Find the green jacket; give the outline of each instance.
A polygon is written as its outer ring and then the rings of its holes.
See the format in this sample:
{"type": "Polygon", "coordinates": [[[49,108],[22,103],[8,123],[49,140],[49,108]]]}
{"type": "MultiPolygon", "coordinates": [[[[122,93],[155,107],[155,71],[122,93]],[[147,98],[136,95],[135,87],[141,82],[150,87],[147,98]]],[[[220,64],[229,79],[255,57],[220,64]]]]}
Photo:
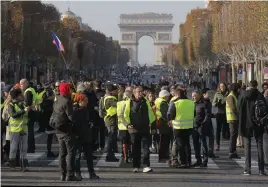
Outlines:
{"type": "Polygon", "coordinates": [[[216,95],[215,93],[214,98],[212,104],[213,107],[217,107],[218,111],[216,112],[219,114],[225,114],[226,112],[226,100],[229,93],[228,90],[224,95],[220,92],[216,92],[216,95]]]}

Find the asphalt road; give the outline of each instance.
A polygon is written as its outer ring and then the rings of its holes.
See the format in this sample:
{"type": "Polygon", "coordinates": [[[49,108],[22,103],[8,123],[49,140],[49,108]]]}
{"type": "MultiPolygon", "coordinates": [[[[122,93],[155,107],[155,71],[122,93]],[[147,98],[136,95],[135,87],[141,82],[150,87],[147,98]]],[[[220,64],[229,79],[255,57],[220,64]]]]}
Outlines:
{"type": "MultiPolygon", "coordinates": [[[[36,153],[27,155],[30,165],[30,171],[24,173],[20,172],[18,167],[17,171],[12,171],[8,168],[3,166],[1,168],[1,185],[4,186],[108,186],[112,187],[127,186],[162,186],[181,186],[185,187],[190,186],[206,187],[210,186],[221,187],[229,186],[244,187],[248,186],[253,187],[263,187],[268,185],[268,176],[258,176],[258,169],[256,145],[254,139],[252,142],[252,176],[243,176],[245,158],[244,157],[244,149],[238,149],[238,153],[242,158],[238,160],[228,160],[228,142],[230,141],[223,140],[221,144],[221,150],[215,153],[220,158],[214,159],[209,159],[208,168],[193,169],[181,169],[169,168],[167,163],[158,163],[158,158],[156,154],[151,154],[150,159],[153,172],[145,174],[141,172],[137,173],[132,173],[132,168],[131,164],[123,164],[121,157],[121,152],[115,155],[121,160],[116,163],[105,163],[105,153],[94,153],[98,158],[94,162],[96,172],[102,179],[90,181],[89,178],[86,167],[86,163],[83,159],[81,162],[83,181],[75,182],[63,182],[59,181],[60,174],[58,166],[58,159],[48,159],[46,156],[46,134],[36,134],[36,153]]],[[[52,151],[56,153],[58,152],[58,146],[56,141],[53,141],[52,151]]],[[[192,149],[192,162],[195,163],[194,152],[192,149]]],[[[215,119],[214,122],[215,127],[215,119]]]]}

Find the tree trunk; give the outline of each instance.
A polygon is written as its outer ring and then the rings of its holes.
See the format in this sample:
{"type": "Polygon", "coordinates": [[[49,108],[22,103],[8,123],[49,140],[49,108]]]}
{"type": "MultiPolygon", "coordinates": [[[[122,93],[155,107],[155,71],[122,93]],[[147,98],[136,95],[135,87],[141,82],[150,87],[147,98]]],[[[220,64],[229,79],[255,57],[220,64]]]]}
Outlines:
{"type": "Polygon", "coordinates": [[[236,83],[237,82],[236,71],[235,65],[234,61],[231,62],[232,76],[232,83],[236,83]]]}
{"type": "Polygon", "coordinates": [[[243,76],[242,81],[246,86],[247,84],[247,64],[245,60],[243,63],[243,76]]]}

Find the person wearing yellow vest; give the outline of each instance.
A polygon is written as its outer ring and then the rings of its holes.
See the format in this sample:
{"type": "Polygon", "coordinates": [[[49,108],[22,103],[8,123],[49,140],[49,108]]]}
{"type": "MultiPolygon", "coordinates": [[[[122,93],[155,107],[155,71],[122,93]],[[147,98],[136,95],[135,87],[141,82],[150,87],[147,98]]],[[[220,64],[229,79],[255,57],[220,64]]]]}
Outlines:
{"type": "Polygon", "coordinates": [[[119,135],[121,139],[122,145],[122,150],[124,161],[125,163],[129,163],[129,159],[131,147],[130,136],[128,131],[127,126],[128,125],[124,118],[124,112],[126,104],[126,100],[131,98],[132,94],[131,92],[127,91],[125,91],[122,98],[122,101],[117,102],[117,113],[118,123],[119,135]]]}
{"type": "Polygon", "coordinates": [[[107,149],[106,162],[117,162],[120,160],[116,158],[114,152],[115,154],[117,143],[117,129],[118,131],[117,124],[117,99],[116,97],[118,93],[117,94],[118,91],[116,86],[112,84],[107,84],[106,87],[106,94],[103,101],[103,105],[105,110],[105,114],[104,118],[105,126],[107,127],[108,133],[107,149]]]}
{"type": "Polygon", "coordinates": [[[232,83],[230,86],[230,92],[226,99],[226,115],[227,123],[229,124],[230,132],[229,151],[229,158],[232,159],[238,159],[242,157],[239,157],[236,151],[236,145],[238,134],[238,107],[238,98],[237,100],[238,95],[238,91],[239,87],[238,83],[232,83]]]}
{"type": "MultiPolygon", "coordinates": [[[[188,99],[187,99],[186,95],[185,90],[181,88],[177,88],[178,92],[179,99],[175,102],[170,104],[169,109],[167,114],[170,121],[171,120],[172,120],[171,124],[173,128],[173,135],[177,145],[180,159],[178,159],[176,165],[173,166],[178,167],[189,168],[191,165],[191,151],[190,140],[191,130],[193,129],[194,115],[194,102],[188,99]],[[181,163],[178,162],[180,161],[181,163]]],[[[173,159],[174,155],[173,151],[178,151],[176,150],[172,150],[172,157],[173,159]]],[[[175,165],[175,160],[174,163],[175,165]]]]}
{"type": "MultiPolygon", "coordinates": [[[[150,88],[147,92],[147,95],[145,97],[149,102],[154,112],[155,116],[156,119],[156,112],[155,99],[155,95],[153,90],[151,89],[150,88]]],[[[158,151],[158,146],[156,145],[159,145],[159,133],[156,133],[152,135],[152,141],[150,149],[151,154],[152,153],[157,153],[158,151]]],[[[159,120],[156,120],[156,127],[159,122],[159,120]]]]}
{"type": "Polygon", "coordinates": [[[39,84],[38,83],[36,92],[37,96],[37,100],[38,114],[38,119],[39,129],[37,131],[38,133],[42,132],[46,132],[45,131],[46,124],[43,123],[42,114],[43,113],[42,110],[41,105],[43,101],[43,97],[46,92],[46,90],[39,84]]]}
{"type": "MultiPolygon", "coordinates": [[[[178,151],[178,147],[176,141],[176,139],[173,139],[173,142],[171,150],[171,158],[169,162],[169,166],[172,167],[176,167],[180,166],[180,160],[178,151]]],[[[170,106],[174,104],[174,102],[178,101],[180,99],[186,99],[186,95],[185,98],[183,93],[181,97],[180,95],[180,92],[185,92],[185,90],[181,88],[183,87],[178,86],[174,86],[174,90],[172,90],[173,94],[173,97],[170,99],[169,106],[170,109],[170,106]]],[[[169,115],[167,115],[169,122],[169,124],[172,124],[172,120],[171,120],[169,115]]],[[[169,114],[169,113],[170,112],[166,113],[169,114]]]]}
{"type": "Polygon", "coordinates": [[[8,107],[8,115],[10,116],[8,124],[9,125],[10,141],[10,156],[9,154],[10,164],[11,168],[15,168],[16,164],[16,157],[18,146],[20,147],[21,164],[23,164],[21,166],[23,170],[24,171],[29,170],[25,167],[28,165],[27,157],[26,159],[27,154],[27,150],[28,144],[27,145],[28,135],[28,128],[27,124],[28,120],[28,111],[32,110],[29,106],[25,106],[23,102],[24,97],[22,92],[21,89],[13,89],[10,93],[12,101],[10,103],[8,107]]]}
{"type": "Polygon", "coordinates": [[[169,147],[172,135],[172,130],[169,125],[167,117],[168,106],[169,108],[168,102],[170,95],[169,91],[163,90],[159,92],[159,99],[158,97],[155,101],[156,111],[156,116],[158,121],[159,119],[159,126],[157,126],[157,129],[159,129],[160,138],[159,145],[159,152],[158,150],[159,158],[159,162],[166,162],[169,158],[169,147]]]}
{"type": "Polygon", "coordinates": [[[202,97],[203,95],[201,91],[196,91],[192,92],[192,98],[194,102],[194,122],[192,134],[193,143],[196,161],[193,165],[195,167],[207,167],[208,159],[208,147],[206,139],[209,135],[210,122],[211,116],[211,111],[210,109],[202,97]],[[203,157],[201,157],[201,147],[202,149],[203,157]]]}
{"type": "Polygon", "coordinates": [[[20,86],[21,88],[24,93],[24,100],[26,107],[29,107],[30,109],[28,117],[28,153],[34,153],[35,151],[35,144],[34,127],[34,123],[36,119],[36,113],[37,99],[37,95],[35,90],[31,87],[30,86],[29,82],[27,79],[23,79],[21,80],[20,81],[20,86]]]}
{"type": "Polygon", "coordinates": [[[124,112],[124,118],[128,125],[127,125],[131,140],[132,145],[133,167],[134,168],[133,172],[138,172],[141,165],[141,142],[143,142],[143,165],[144,167],[143,172],[145,173],[153,171],[150,167],[150,153],[149,149],[151,136],[150,131],[154,134],[156,132],[154,123],[156,119],[153,111],[148,100],[145,99],[143,95],[143,88],[139,86],[134,89],[133,98],[126,101],[126,106],[124,112]]]}

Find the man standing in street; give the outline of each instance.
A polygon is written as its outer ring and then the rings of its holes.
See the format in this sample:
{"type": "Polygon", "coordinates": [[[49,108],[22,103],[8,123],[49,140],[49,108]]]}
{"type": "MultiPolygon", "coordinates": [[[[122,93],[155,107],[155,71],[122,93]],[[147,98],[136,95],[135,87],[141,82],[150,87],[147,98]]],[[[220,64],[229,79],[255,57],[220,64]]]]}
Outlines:
{"type": "MultiPolygon", "coordinates": [[[[172,104],[170,104],[168,112],[169,119],[172,120],[173,133],[178,149],[180,157],[181,165],[180,167],[185,168],[189,168],[191,165],[191,155],[190,138],[191,132],[193,128],[194,116],[194,102],[190,100],[187,99],[186,95],[185,90],[178,86],[177,90],[179,99],[172,104]]],[[[172,157],[174,157],[173,154],[172,157]]]]}
{"type": "Polygon", "coordinates": [[[238,90],[239,86],[238,83],[232,83],[230,86],[230,92],[226,100],[226,116],[227,122],[229,125],[230,130],[229,155],[229,159],[240,159],[240,158],[237,154],[236,149],[236,145],[238,134],[238,112],[237,108],[238,102],[237,97],[238,99],[238,90]]]}
{"type": "Polygon", "coordinates": [[[57,139],[58,137],[59,147],[59,160],[61,172],[61,176],[60,180],[63,181],[77,181],[78,179],[76,178],[74,174],[75,164],[75,155],[76,151],[75,146],[75,137],[73,133],[72,117],[73,113],[73,108],[71,98],[71,88],[69,84],[67,83],[61,83],[59,87],[59,90],[60,94],[54,104],[53,109],[53,120],[55,124],[57,139]]]}
{"type": "Polygon", "coordinates": [[[194,91],[192,94],[192,99],[193,97],[195,107],[194,114],[194,122],[192,134],[194,150],[195,152],[196,163],[193,165],[196,167],[207,167],[208,157],[208,150],[206,138],[208,134],[209,124],[211,116],[210,110],[209,109],[206,105],[206,104],[202,98],[202,93],[199,91],[194,91]],[[202,150],[203,156],[203,160],[202,162],[201,152],[202,150]]]}
{"type": "Polygon", "coordinates": [[[28,124],[27,122],[28,128],[28,153],[35,153],[35,144],[34,129],[34,125],[36,118],[37,96],[36,92],[30,85],[27,79],[24,79],[20,80],[20,86],[23,91],[24,91],[25,107],[29,107],[30,109],[28,115],[28,124]]]}
{"type": "Polygon", "coordinates": [[[242,93],[239,103],[238,107],[239,111],[239,130],[241,134],[245,139],[245,158],[246,156],[245,164],[245,168],[244,175],[251,175],[251,140],[254,135],[257,144],[258,158],[259,175],[266,175],[265,171],[264,170],[264,159],[263,142],[264,126],[260,124],[253,121],[253,119],[255,115],[255,111],[256,105],[255,106],[256,101],[261,101],[265,103],[265,100],[263,95],[259,92],[257,88],[258,84],[256,80],[251,80],[248,89],[242,93]]]}
{"type": "MultiPolygon", "coordinates": [[[[128,124],[127,126],[129,131],[132,145],[133,167],[134,168],[133,172],[138,172],[141,165],[141,144],[143,141],[143,165],[144,167],[143,172],[145,173],[153,171],[150,167],[150,153],[149,149],[150,145],[150,137],[151,139],[150,131],[152,127],[152,123],[155,122],[155,116],[148,100],[143,97],[143,88],[139,86],[134,89],[134,97],[126,101],[126,105],[124,113],[124,118],[128,124]]],[[[152,129],[152,133],[155,133],[155,129],[152,129]]]]}
{"type": "Polygon", "coordinates": [[[116,99],[117,93],[117,87],[112,84],[108,84],[106,87],[106,96],[104,97],[103,104],[106,113],[104,117],[104,121],[106,126],[108,130],[107,152],[106,158],[106,162],[117,162],[120,160],[115,157],[115,151],[117,143],[117,129],[118,131],[117,124],[117,97],[116,99]]]}
{"type": "MultiPolygon", "coordinates": [[[[208,135],[209,139],[208,148],[208,157],[211,158],[217,158],[219,157],[214,154],[214,140],[215,142],[214,130],[211,117],[208,122],[208,135]]],[[[209,94],[208,93],[209,89],[207,88],[206,88],[202,90],[203,96],[203,100],[205,103],[206,107],[209,111],[209,112],[212,116],[212,104],[209,98],[209,94]]]]}

